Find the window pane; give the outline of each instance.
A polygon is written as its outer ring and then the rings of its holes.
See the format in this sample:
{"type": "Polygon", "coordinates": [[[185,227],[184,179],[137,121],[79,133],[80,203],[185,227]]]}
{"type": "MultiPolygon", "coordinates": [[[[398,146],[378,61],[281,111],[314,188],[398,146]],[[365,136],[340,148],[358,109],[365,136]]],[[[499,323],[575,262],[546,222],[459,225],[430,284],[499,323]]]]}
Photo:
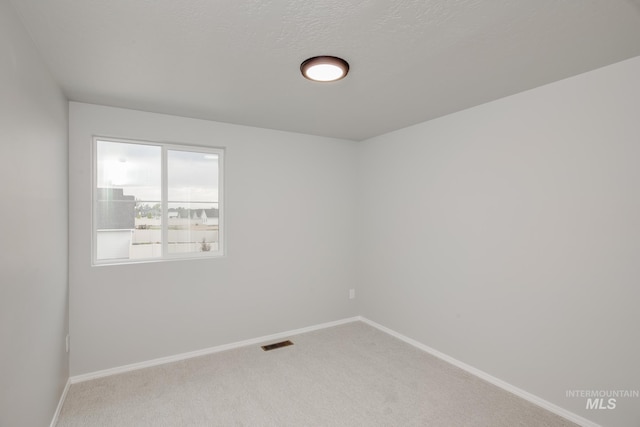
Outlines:
{"type": "Polygon", "coordinates": [[[170,254],[181,253],[215,252],[219,250],[218,162],[218,155],[208,153],[188,151],[168,150],[167,154],[168,176],[168,216],[169,220],[167,249],[170,254]]]}
{"type": "Polygon", "coordinates": [[[97,141],[96,150],[96,237],[96,255],[98,260],[147,258],[160,256],[160,232],[155,235],[148,231],[154,227],[160,231],[161,221],[160,201],[161,197],[161,148],[156,146],[105,141],[97,141]]]}

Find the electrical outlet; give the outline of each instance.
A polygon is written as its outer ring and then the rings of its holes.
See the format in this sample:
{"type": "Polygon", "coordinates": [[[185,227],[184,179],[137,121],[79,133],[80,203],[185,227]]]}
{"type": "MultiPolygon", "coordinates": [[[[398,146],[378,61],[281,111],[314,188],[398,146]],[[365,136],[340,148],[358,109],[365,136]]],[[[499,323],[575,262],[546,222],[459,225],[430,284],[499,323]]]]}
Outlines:
{"type": "Polygon", "coordinates": [[[349,292],[349,299],[355,299],[355,289],[350,289],[349,292]]]}
{"type": "Polygon", "coordinates": [[[67,334],[66,337],[65,342],[66,350],[67,354],[69,351],[70,343],[69,334],[67,334]]]}

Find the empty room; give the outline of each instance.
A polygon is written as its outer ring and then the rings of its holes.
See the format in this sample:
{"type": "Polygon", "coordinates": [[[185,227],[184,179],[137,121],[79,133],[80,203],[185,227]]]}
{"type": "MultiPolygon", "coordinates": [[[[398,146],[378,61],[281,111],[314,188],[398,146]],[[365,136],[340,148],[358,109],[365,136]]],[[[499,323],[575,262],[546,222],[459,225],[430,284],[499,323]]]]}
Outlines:
{"type": "Polygon", "coordinates": [[[0,204],[0,427],[141,426],[640,426],[640,0],[364,0],[344,1],[0,0],[0,204]]]}

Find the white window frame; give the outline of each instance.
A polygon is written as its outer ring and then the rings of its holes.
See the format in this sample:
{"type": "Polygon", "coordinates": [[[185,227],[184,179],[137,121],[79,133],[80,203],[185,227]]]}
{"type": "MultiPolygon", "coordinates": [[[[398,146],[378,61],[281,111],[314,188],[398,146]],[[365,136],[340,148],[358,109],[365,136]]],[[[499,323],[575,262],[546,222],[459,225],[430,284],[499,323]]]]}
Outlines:
{"type": "Polygon", "coordinates": [[[208,259],[224,257],[226,253],[224,211],[224,196],[225,192],[224,177],[225,149],[221,147],[214,147],[188,144],[158,142],[141,140],[109,137],[94,136],[91,149],[92,165],[91,219],[92,262],[93,266],[162,262],[175,260],[208,259]],[[108,259],[98,260],[97,255],[97,192],[98,186],[97,169],[97,145],[98,141],[156,146],[161,148],[161,192],[162,222],[161,234],[162,238],[161,247],[162,256],[157,257],[129,259],[108,259]],[[212,251],[168,254],[168,218],[169,214],[168,203],[168,157],[167,152],[171,150],[186,151],[218,155],[218,251],[212,251]]]}

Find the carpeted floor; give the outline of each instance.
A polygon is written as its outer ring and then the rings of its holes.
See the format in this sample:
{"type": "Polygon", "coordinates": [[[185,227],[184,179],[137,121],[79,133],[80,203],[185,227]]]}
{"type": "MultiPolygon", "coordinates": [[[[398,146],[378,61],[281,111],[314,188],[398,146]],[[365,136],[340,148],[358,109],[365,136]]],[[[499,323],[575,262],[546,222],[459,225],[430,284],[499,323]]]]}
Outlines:
{"type": "Polygon", "coordinates": [[[291,337],[295,345],[265,352],[258,346],[246,347],[72,385],[61,412],[57,427],[83,426],[153,427],[168,426],[488,426],[576,426],[570,422],[440,360],[361,322],[356,322],[291,337]]]}

